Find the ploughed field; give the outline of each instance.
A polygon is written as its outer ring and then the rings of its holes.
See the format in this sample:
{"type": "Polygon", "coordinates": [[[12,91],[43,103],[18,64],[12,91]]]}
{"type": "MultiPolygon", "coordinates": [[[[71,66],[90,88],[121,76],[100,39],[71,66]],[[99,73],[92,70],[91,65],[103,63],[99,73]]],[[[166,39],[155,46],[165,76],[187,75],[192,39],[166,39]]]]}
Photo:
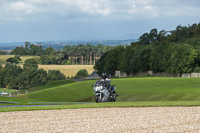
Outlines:
{"type": "MultiPolygon", "coordinates": [[[[119,93],[119,97],[117,97],[117,101],[123,102],[128,101],[200,101],[200,78],[166,78],[151,77],[147,78],[129,78],[111,79],[111,84],[115,84],[117,88],[116,92],[119,93]]],[[[29,93],[26,97],[30,99],[45,101],[54,102],[94,102],[94,93],[91,84],[95,84],[95,80],[87,80],[89,81],[75,82],[71,83],[64,85],[66,84],[59,85],[36,91],[29,93]]]]}
{"type": "Polygon", "coordinates": [[[101,108],[79,109],[72,109],[54,110],[32,111],[8,112],[1,112],[0,115],[0,131],[3,133],[10,132],[14,133],[21,132],[46,132],[50,133],[57,132],[103,132],[107,133],[108,132],[163,132],[161,133],[170,132],[190,132],[194,133],[200,131],[200,107],[140,107],[138,108],[101,108]]]}

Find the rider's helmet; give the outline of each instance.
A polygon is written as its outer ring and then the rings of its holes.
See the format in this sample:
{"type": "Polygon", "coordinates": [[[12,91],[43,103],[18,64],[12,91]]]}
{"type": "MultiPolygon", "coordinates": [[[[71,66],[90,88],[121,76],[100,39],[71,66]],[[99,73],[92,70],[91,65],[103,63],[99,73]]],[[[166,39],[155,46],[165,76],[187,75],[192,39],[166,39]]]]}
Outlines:
{"type": "Polygon", "coordinates": [[[106,73],[102,73],[102,79],[106,80],[105,79],[107,78],[107,74],[106,73]]]}

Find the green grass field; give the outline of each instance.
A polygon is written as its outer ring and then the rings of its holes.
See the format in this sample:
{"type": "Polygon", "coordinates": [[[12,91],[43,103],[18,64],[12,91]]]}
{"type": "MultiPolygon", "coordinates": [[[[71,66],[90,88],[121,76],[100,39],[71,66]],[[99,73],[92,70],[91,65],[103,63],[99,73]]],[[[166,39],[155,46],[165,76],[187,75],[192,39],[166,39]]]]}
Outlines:
{"type": "Polygon", "coordinates": [[[0,92],[5,92],[9,93],[16,92],[16,90],[10,89],[6,89],[0,88],[0,92]]]}
{"type": "MultiPolygon", "coordinates": [[[[29,102],[47,102],[45,101],[30,99],[26,98],[26,95],[21,95],[17,97],[4,97],[0,96],[0,101],[4,101],[15,102],[20,102],[20,104],[27,104],[29,102]]],[[[51,88],[56,86],[65,85],[73,82],[75,81],[69,80],[61,80],[59,81],[54,81],[46,84],[42,86],[32,88],[27,91],[31,92],[32,92],[45,89],[51,88]]],[[[11,91],[9,92],[15,92],[15,90],[13,90],[5,89],[0,89],[0,93],[1,91],[2,90],[5,92],[6,92],[5,90],[7,90],[7,92],[11,91]]],[[[20,91],[20,93],[25,93],[26,91],[27,90],[22,90],[24,91],[20,91]]],[[[0,105],[6,105],[3,103],[1,104],[0,105]]]]}
{"type": "MultiPolygon", "coordinates": [[[[38,100],[36,100],[23,98],[15,97],[6,97],[0,96],[0,101],[4,101],[13,102],[18,102],[23,105],[27,104],[29,102],[42,102],[38,100]]],[[[0,102],[0,105],[8,105],[3,103],[1,104],[0,102]]]]}
{"type": "MultiPolygon", "coordinates": [[[[31,92],[32,92],[40,90],[48,89],[51,88],[64,85],[69,84],[75,82],[72,80],[60,80],[58,81],[53,81],[41,86],[36,87],[28,89],[29,94],[31,92]]],[[[23,90],[19,92],[24,93],[28,90],[23,90]]]]}
{"type": "MultiPolygon", "coordinates": [[[[117,88],[117,93],[121,94],[120,95],[117,99],[117,101],[122,101],[120,102],[129,101],[200,101],[200,78],[124,78],[122,79],[112,79],[112,84],[115,84],[117,88]]],[[[31,99],[47,101],[56,102],[65,102],[86,101],[90,101],[88,102],[94,101],[94,97],[93,90],[91,86],[92,82],[94,85],[95,81],[96,80],[88,80],[90,81],[77,82],[65,85],[58,86],[47,89],[45,89],[31,93],[30,93],[26,96],[31,99]]]]}
{"type": "MultiPolygon", "coordinates": [[[[113,107],[133,107],[156,106],[200,106],[200,78],[170,78],[150,77],[142,78],[128,78],[112,79],[112,84],[115,84],[117,88],[117,93],[121,94],[118,97],[116,103],[104,103],[98,104],[94,103],[90,104],[72,104],[44,107],[34,107],[18,108],[14,108],[0,109],[0,111],[12,111],[29,110],[52,109],[57,109],[80,108],[113,107]]],[[[30,89],[30,93],[21,96],[17,98],[10,98],[0,97],[0,101],[6,101],[19,102],[22,104],[26,104],[29,102],[90,102],[94,102],[94,93],[91,84],[95,84],[95,80],[89,80],[80,82],[66,81],[58,81],[47,84],[43,86],[30,89]]]]}

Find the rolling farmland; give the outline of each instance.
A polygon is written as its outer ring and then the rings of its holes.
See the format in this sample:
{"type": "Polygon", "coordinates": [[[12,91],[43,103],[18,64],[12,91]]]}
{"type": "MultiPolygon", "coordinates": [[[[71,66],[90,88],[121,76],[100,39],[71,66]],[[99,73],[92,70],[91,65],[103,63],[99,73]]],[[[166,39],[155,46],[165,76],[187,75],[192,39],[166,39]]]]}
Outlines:
{"type": "MultiPolygon", "coordinates": [[[[0,64],[6,64],[6,60],[9,58],[14,57],[14,55],[0,55],[0,64]]],[[[38,58],[38,56],[20,56],[21,60],[22,58],[22,62],[23,64],[26,59],[34,58],[38,58]]]]}
{"type": "MultiPolygon", "coordinates": [[[[90,75],[94,70],[93,67],[95,65],[38,65],[38,67],[48,71],[49,70],[60,70],[66,77],[70,76],[69,77],[75,76],[77,72],[81,69],[86,69],[90,75]]],[[[14,57],[14,55],[0,55],[0,64],[5,64],[7,59],[11,57],[14,57]]],[[[22,58],[22,62],[21,64],[19,64],[22,68],[22,64],[26,59],[35,58],[39,58],[36,56],[20,56],[21,60],[22,58]]]]}
{"type": "Polygon", "coordinates": [[[39,65],[38,64],[39,68],[41,68],[48,71],[49,70],[59,70],[67,77],[75,76],[77,72],[81,69],[86,69],[90,75],[94,70],[93,67],[93,65],[39,65]]]}

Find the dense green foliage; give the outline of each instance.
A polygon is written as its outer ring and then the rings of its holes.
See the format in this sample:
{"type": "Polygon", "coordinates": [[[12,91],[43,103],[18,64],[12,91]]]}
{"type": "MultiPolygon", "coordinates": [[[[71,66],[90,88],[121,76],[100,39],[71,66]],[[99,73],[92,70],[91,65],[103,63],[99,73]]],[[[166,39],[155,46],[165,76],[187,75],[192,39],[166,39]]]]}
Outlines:
{"type": "Polygon", "coordinates": [[[5,87],[9,88],[13,88],[13,87],[17,86],[17,83],[15,79],[19,78],[18,77],[22,72],[23,71],[21,67],[16,65],[9,64],[5,64],[7,65],[0,71],[0,87],[5,88],[5,87]]]}
{"type": "Polygon", "coordinates": [[[37,69],[38,67],[38,61],[37,63],[36,59],[33,58],[25,60],[25,63],[23,64],[23,68],[27,70],[33,69],[37,69]]]}
{"type": "Polygon", "coordinates": [[[109,73],[113,75],[115,72],[115,70],[118,70],[120,65],[120,63],[122,60],[121,56],[120,54],[125,50],[124,47],[125,46],[117,46],[116,48],[109,51],[102,55],[98,62],[97,62],[94,67],[97,71],[98,70],[99,75],[104,72],[109,73]]]}
{"type": "Polygon", "coordinates": [[[21,60],[20,56],[16,55],[13,57],[11,57],[6,60],[6,62],[8,62],[12,64],[18,64],[21,60]]]}
{"type": "MultiPolygon", "coordinates": [[[[115,84],[117,88],[116,92],[119,93],[119,98],[118,96],[117,101],[200,101],[200,88],[199,83],[200,85],[200,79],[198,78],[125,78],[123,79],[113,79],[111,80],[112,84],[115,84]]],[[[94,102],[94,95],[93,90],[91,86],[91,84],[95,83],[94,79],[89,81],[77,82],[65,85],[58,86],[38,91],[33,92],[28,94],[28,98],[38,100],[53,102],[78,102],[83,101],[94,102]]]]}
{"type": "Polygon", "coordinates": [[[51,81],[60,80],[64,80],[65,78],[65,76],[58,70],[49,70],[48,74],[45,70],[41,69],[38,69],[37,62],[35,59],[27,59],[25,62],[24,66],[23,64],[23,69],[19,66],[10,64],[6,64],[4,68],[0,70],[0,87],[5,88],[9,88],[22,90],[31,88],[37,86],[43,85],[48,82],[51,81]]]}
{"type": "Polygon", "coordinates": [[[0,50],[0,55],[5,55],[7,53],[5,52],[0,50]]]}
{"type": "Polygon", "coordinates": [[[200,23],[198,24],[194,24],[187,27],[177,26],[176,30],[168,32],[163,30],[158,33],[157,29],[152,29],[149,33],[145,33],[141,36],[137,42],[132,42],[130,46],[118,47],[107,52],[101,57],[94,67],[100,75],[103,71],[109,73],[113,75],[116,70],[119,70],[128,74],[133,73],[140,72],[144,72],[150,70],[157,72],[166,72],[174,74],[178,74],[193,72],[199,72],[200,70],[200,23]]]}
{"type": "Polygon", "coordinates": [[[65,75],[58,70],[49,70],[48,73],[47,77],[49,81],[52,81],[61,80],[65,79],[65,75]]]}
{"type": "Polygon", "coordinates": [[[74,78],[76,79],[83,78],[88,76],[88,73],[86,69],[82,69],[78,71],[74,78]]]}
{"type": "Polygon", "coordinates": [[[45,54],[45,52],[42,47],[43,46],[31,44],[30,42],[25,42],[25,47],[24,48],[22,47],[16,47],[11,53],[11,54],[18,55],[27,55],[25,56],[29,55],[36,56],[40,56],[44,54],[45,54]]]}

